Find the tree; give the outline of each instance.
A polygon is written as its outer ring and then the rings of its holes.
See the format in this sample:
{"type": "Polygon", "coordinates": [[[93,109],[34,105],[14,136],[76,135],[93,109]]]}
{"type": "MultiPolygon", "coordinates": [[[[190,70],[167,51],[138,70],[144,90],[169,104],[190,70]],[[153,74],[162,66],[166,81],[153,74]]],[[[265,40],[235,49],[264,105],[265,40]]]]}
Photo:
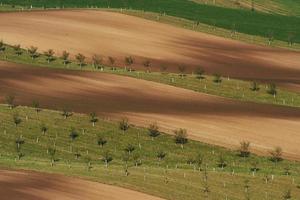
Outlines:
{"type": "Polygon", "coordinates": [[[100,136],[101,137],[98,137],[97,143],[100,147],[101,146],[102,149],[103,147],[107,142],[108,141],[104,138],[100,136]]]}
{"type": "Polygon", "coordinates": [[[76,160],[80,159],[78,158],[81,157],[81,153],[77,150],[74,154],[76,160]]]}
{"type": "Polygon", "coordinates": [[[15,125],[16,128],[22,121],[21,118],[20,118],[18,113],[14,113],[13,116],[13,121],[15,125]]]}
{"type": "Polygon", "coordinates": [[[250,186],[249,182],[250,182],[247,178],[244,182],[245,195],[245,199],[248,200],[250,200],[250,193],[249,192],[250,186]]]}
{"type": "Polygon", "coordinates": [[[37,52],[38,48],[33,46],[32,46],[28,48],[28,54],[29,52],[31,59],[32,57],[32,60],[36,58],[37,56],[38,58],[38,53],[37,52]]]}
{"type": "Polygon", "coordinates": [[[223,154],[220,154],[219,157],[218,163],[218,167],[222,168],[223,170],[224,168],[225,167],[227,166],[226,160],[223,154]]]}
{"type": "Polygon", "coordinates": [[[293,32],[289,32],[288,35],[288,42],[289,46],[292,46],[294,43],[295,37],[295,33],[293,32]]]}
{"type": "Polygon", "coordinates": [[[102,159],[105,163],[106,167],[108,167],[108,164],[113,160],[112,156],[111,156],[109,151],[105,151],[103,154],[103,158],[102,159]]]}
{"type": "Polygon", "coordinates": [[[19,43],[18,45],[14,45],[13,48],[15,52],[16,55],[20,56],[22,53],[21,46],[19,43]]]}
{"type": "Polygon", "coordinates": [[[91,112],[93,113],[90,113],[90,121],[92,124],[94,128],[96,122],[98,122],[97,116],[95,112],[91,112]]]}
{"type": "Polygon", "coordinates": [[[167,155],[163,150],[162,152],[161,150],[157,152],[156,157],[158,158],[159,162],[163,160],[166,156],[167,155]]]}
{"type": "Polygon", "coordinates": [[[52,49],[50,49],[46,51],[45,50],[44,54],[46,57],[47,62],[50,63],[52,60],[53,62],[54,56],[53,58],[54,54],[54,50],[52,49]]]}
{"type": "Polygon", "coordinates": [[[250,154],[250,149],[249,151],[250,147],[250,142],[248,141],[243,141],[241,142],[240,143],[240,147],[239,152],[240,150],[240,156],[244,157],[245,158],[249,156],[250,154]]]}
{"type": "Polygon", "coordinates": [[[179,68],[178,69],[180,73],[181,78],[183,78],[185,76],[186,66],[182,65],[181,65],[177,67],[179,68]]]}
{"type": "Polygon", "coordinates": [[[188,141],[187,137],[187,133],[186,129],[179,129],[174,131],[175,135],[175,142],[176,144],[180,144],[182,149],[184,148],[184,143],[185,145],[188,141]]]}
{"type": "Polygon", "coordinates": [[[110,56],[109,55],[108,59],[111,66],[114,66],[115,62],[115,58],[114,58],[110,56]]]}
{"type": "Polygon", "coordinates": [[[75,56],[75,58],[77,61],[80,67],[81,69],[85,63],[85,60],[86,58],[83,54],[79,53],[75,56]]]}
{"type": "Polygon", "coordinates": [[[56,150],[55,148],[50,148],[52,147],[48,148],[48,150],[50,157],[50,161],[52,168],[55,162],[55,158],[56,150]]]}
{"type": "Polygon", "coordinates": [[[269,84],[267,92],[268,93],[272,95],[273,95],[274,99],[276,97],[277,93],[277,89],[275,83],[270,83],[272,84],[269,84]]]}
{"type": "Polygon", "coordinates": [[[63,115],[64,119],[66,119],[72,115],[72,113],[65,108],[64,108],[62,112],[62,117],[63,115]]]}
{"type": "Polygon", "coordinates": [[[259,169],[259,165],[258,167],[259,163],[259,162],[256,158],[255,160],[251,162],[251,171],[255,172],[256,173],[259,169]]]}
{"type": "Polygon", "coordinates": [[[78,137],[79,137],[79,135],[75,129],[76,128],[71,128],[69,136],[72,142],[78,137]]]}
{"type": "Polygon", "coordinates": [[[149,73],[149,70],[151,63],[149,60],[146,60],[146,62],[145,60],[143,64],[146,69],[146,72],[149,73]]]}
{"type": "Polygon", "coordinates": [[[270,153],[271,157],[271,161],[276,162],[274,163],[279,163],[277,162],[282,161],[282,148],[280,147],[275,147],[274,150],[273,149],[270,153]]]}
{"type": "Polygon", "coordinates": [[[129,67],[130,71],[132,70],[131,67],[131,66],[134,62],[134,60],[130,55],[129,57],[125,57],[125,65],[129,67]]]}
{"type": "Polygon", "coordinates": [[[32,103],[32,107],[35,109],[36,113],[37,113],[41,111],[39,102],[36,100],[35,99],[32,103]]]}
{"type": "Polygon", "coordinates": [[[93,55],[92,60],[94,68],[97,69],[102,68],[102,61],[103,61],[101,57],[98,55],[93,55]]]}
{"type": "Polygon", "coordinates": [[[141,154],[135,153],[133,156],[134,165],[137,167],[137,166],[141,164],[140,155],[141,154]]]}
{"type": "Polygon", "coordinates": [[[90,171],[92,167],[92,162],[90,161],[92,161],[91,157],[86,157],[85,159],[87,166],[87,170],[90,171]]]}
{"type": "Polygon", "coordinates": [[[41,124],[40,128],[43,134],[44,136],[48,130],[48,128],[45,124],[41,124]]]}
{"type": "Polygon", "coordinates": [[[5,51],[6,48],[5,47],[3,40],[0,40],[0,53],[5,51]]]}
{"type": "Polygon", "coordinates": [[[135,149],[135,148],[132,144],[128,144],[124,149],[124,151],[128,153],[130,155],[135,149]]]}
{"type": "Polygon", "coordinates": [[[274,40],[274,36],[273,31],[269,30],[267,34],[268,42],[269,45],[271,45],[274,40]]]}
{"type": "Polygon", "coordinates": [[[204,160],[203,155],[199,153],[198,155],[197,153],[197,155],[194,160],[195,160],[195,163],[198,169],[201,170],[203,170],[201,168],[204,160]]]}
{"type": "Polygon", "coordinates": [[[222,81],[222,76],[220,74],[216,73],[214,74],[213,75],[213,82],[217,83],[221,83],[222,81]]]}
{"type": "Polygon", "coordinates": [[[258,91],[260,89],[258,83],[256,81],[252,81],[251,83],[250,90],[254,91],[258,91]]]}
{"type": "Polygon", "coordinates": [[[63,60],[63,64],[65,65],[69,63],[69,55],[70,55],[67,51],[63,51],[62,54],[61,59],[63,60]]]}
{"type": "Polygon", "coordinates": [[[291,189],[289,189],[285,191],[282,197],[283,199],[284,200],[291,200],[292,196],[291,191],[291,189]]]}
{"type": "Polygon", "coordinates": [[[124,134],[126,130],[127,131],[128,130],[130,126],[129,127],[128,119],[127,118],[123,118],[119,123],[119,127],[121,131],[122,130],[124,134]]]}
{"type": "Polygon", "coordinates": [[[8,105],[10,109],[12,109],[16,106],[14,104],[15,98],[15,96],[13,95],[8,95],[5,97],[5,101],[7,105],[8,105]]]}
{"type": "Polygon", "coordinates": [[[16,145],[16,148],[18,160],[20,160],[24,155],[21,151],[21,144],[22,146],[25,142],[23,138],[22,137],[18,137],[18,139],[17,137],[15,141],[16,145]]]}
{"type": "Polygon", "coordinates": [[[198,79],[202,79],[205,77],[203,76],[205,71],[200,67],[199,67],[195,70],[196,78],[198,79]]]}
{"type": "Polygon", "coordinates": [[[159,129],[156,123],[153,123],[149,125],[148,131],[149,135],[152,139],[153,141],[154,139],[154,138],[160,135],[159,129]]]}

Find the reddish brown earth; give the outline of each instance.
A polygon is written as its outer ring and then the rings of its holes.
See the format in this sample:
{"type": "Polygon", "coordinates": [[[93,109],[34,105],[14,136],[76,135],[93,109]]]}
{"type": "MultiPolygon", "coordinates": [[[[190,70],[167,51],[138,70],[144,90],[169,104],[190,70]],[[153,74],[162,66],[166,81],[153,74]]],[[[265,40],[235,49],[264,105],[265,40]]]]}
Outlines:
{"type": "Polygon", "coordinates": [[[1,199],[3,198],[7,200],[88,200],[131,200],[135,199],[140,200],[163,200],[160,198],[122,188],[89,181],[57,175],[23,171],[14,171],[0,170],[0,189],[1,199]]]}
{"type": "Polygon", "coordinates": [[[279,82],[285,86],[289,86],[294,89],[300,91],[300,53],[282,49],[261,47],[192,31],[178,28],[172,26],[151,21],[135,17],[110,12],[86,10],[77,10],[71,11],[66,11],[26,12],[10,13],[0,13],[0,37],[6,42],[10,44],[20,44],[25,48],[32,45],[39,47],[41,52],[50,48],[55,50],[59,55],[64,50],[70,51],[73,55],[77,53],[82,53],[89,57],[96,53],[106,57],[113,56],[118,59],[118,65],[123,65],[124,57],[129,55],[133,56],[138,64],[134,67],[140,67],[143,62],[146,58],[151,60],[153,64],[153,69],[158,70],[162,64],[168,65],[168,71],[178,71],[178,65],[182,64],[187,66],[187,70],[190,71],[196,66],[202,66],[209,73],[219,73],[228,76],[246,79],[265,80],[269,82],[279,82]]]}
{"type": "Polygon", "coordinates": [[[203,94],[183,89],[157,83],[104,73],[61,70],[24,66],[0,62],[0,94],[15,94],[19,104],[26,105],[31,105],[33,100],[38,100],[43,107],[54,109],[61,109],[66,106],[77,112],[89,113],[94,111],[98,113],[114,119],[125,116],[129,117],[132,123],[143,126],[147,126],[152,122],[157,122],[163,131],[171,132],[177,128],[186,128],[191,138],[209,143],[236,148],[241,140],[249,140],[254,150],[260,153],[264,153],[276,146],[282,147],[287,157],[300,159],[300,109],[242,102],[203,94]]]}

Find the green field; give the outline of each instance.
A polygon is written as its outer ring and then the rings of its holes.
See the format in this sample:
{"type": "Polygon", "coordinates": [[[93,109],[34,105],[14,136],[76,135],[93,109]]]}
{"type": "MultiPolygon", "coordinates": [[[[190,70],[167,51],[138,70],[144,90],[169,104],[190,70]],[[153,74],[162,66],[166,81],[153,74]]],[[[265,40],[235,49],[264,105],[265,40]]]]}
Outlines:
{"type": "Polygon", "coordinates": [[[114,70],[110,67],[103,65],[103,71],[100,69],[95,69],[92,64],[87,63],[84,67],[81,68],[76,61],[71,61],[68,65],[64,65],[62,59],[56,57],[52,62],[48,63],[45,55],[41,55],[33,60],[30,56],[27,51],[23,50],[21,55],[16,54],[12,47],[6,45],[6,50],[0,54],[0,60],[5,60],[7,61],[44,67],[57,68],[73,70],[84,70],[105,73],[110,73],[120,75],[162,83],[195,91],[238,100],[278,105],[296,107],[300,107],[300,94],[281,88],[277,88],[277,94],[275,97],[267,92],[270,88],[269,83],[257,83],[260,90],[254,91],[251,90],[252,82],[233,79],[226,77],[221,77],[222,83],[214,83],[215,76],[203,75],[200,79],[194,74],[183,74],[183,76],[173,73],[157,72],[147,73],[147,70],[143,71],[132,71],[124,70],[124,68],[117,68],[114,70]]]}
{"type": "Polygon", "coordinates": [[[29,6],[51,8],[55,7],[64,8],[85,8],[89,7],[116,8],[127,8],[137,10],[142,10],[174,16],[218,27],[227,29],[251,35],[256,35],[264,37],[268,36],[283,41],[287,41],[291,40],[296,43],[300,43],[300,38],[299,34],[300,30],[300,18],[296,16],[288,16],[276,14],[268,14],[260,12],[254,12],[242,9],[235,9],[196,3],[188,0],[154,0],[150,1],[146,0],[113,0],[109,1],[105,0],[88,0],[84,1],[74,0],[55,0],[51,1],[41,0],[2,0],[2,3],[14,5],[29,6]]]}
{"type": "Polygon", "coordinates": [[[90,116],[73,113],[73,115],[65,119],[60,111],[41,110],[37,112],[34,108],[18,107],[11,109],[7,106],[0,104],[0,167],[12,169],[26,169],[64,174],[120,186],[144,192],[172,200],[189,200],[202,199],[207,195],[210,200],[224,199],[241,200],[248,196],[252,199],[264,199],[277,200],[282,199],[285,192],[291,188],[293,200],[300,198],[300,163],[286,160],[275,162],[271,161],[269,157],[259,157],[252,154],[248,157],[241,157],[239,151],[232,151],[194,141],[188,141],[181,149],[181,145],[175,143],[174,137],[162,133],[153,139],[149,135],[149,130],[132,126],[126,131],[120,130],[119,124],[99,119],[93,127],[90,116]],[[103,159],[107,157],[113,158],[107,168],[103,159]],[[107,142],[102,147],[97,144],[100,137],[107,142]],[[126,150],[129,144],[135,148],[130,154],[126,150]],[[158,155],[159,151],[165,153],[165,157],[159,160],[158,155]],[[71,140],[71,133],[76,133],[77,137],[71,140]],[[17,146],[17,141],[22,141],[19,148],[17,146]],[[43,133],[42,128],[46,126],[47,130],[43,133]],[[205,192],[208,187],[209,193],[205,192]],[[15,126],[15,121],[19,122],[15,126]],[[105,156],[107,151],[109,156],[105,156]]]}

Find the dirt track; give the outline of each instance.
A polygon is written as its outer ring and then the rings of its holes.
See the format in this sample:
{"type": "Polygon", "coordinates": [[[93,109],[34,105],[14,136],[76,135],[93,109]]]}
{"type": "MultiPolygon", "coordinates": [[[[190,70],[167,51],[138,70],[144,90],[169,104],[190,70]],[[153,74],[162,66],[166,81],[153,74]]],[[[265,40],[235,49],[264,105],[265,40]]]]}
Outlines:
{"type": "Polygon", "coordinates": [[[14,171],[0,170],[0,190],[1,200],[3,196],[6,200],[134,200],[162,200],[161,198],[155,197],[138,192],[114,186],[72,178],[56,175],[39,173],[24,171],[14,171]]]}
{"type": "Polygon", "coordinates": [[[60,53],[65,49],[69,51],[73,54],[82,53],[90,57],[95,53],[105,56],[113,56],[118,58],[118,64],[123,65],[124,56],[133,55],[140,67],[146,56],[153,62],[153,68],[158,69],[162,63],[167,63],[169,71],[177,71],[179,63],[188,66],[189,72],[196,66],[202,66],[209,73],[220,73],[226,76],[241,78],[279,82],[283,85],[300,91],[300,53],[279,49],[268,48],[256,46],[178,28],[172,26],[149,21],[135,17],[120,14],[101,11],[78,11],[58,11],[36,12],[12,13],[0,13],[0,38],[11,44],[15,44],[19,43],[24,47],[28,47],[31,45],[38,46],[41,51],[51,48],[60,53]]]}
{"type": "Polygon", "coordinates": [[[114,118],[128,116],[133,123],[140,125],[147,125],[155,120],[166,131],[170,131],[176,128],[186,128],[192,138],[203,141],[228,147],[237,147],[240,141],[247,140],[252,142],[256,150],[265,152],[275,146],[281,146],[289,157],[300,159],[300,109],[289,108],[241,102],[202,94],[187,90],[166,85],[131,78],[102,73],[58,70],[43,68],[28,67],[0,62],[0,94],[15,94],[19,103],[31,105],[33,100],[38,100],[43,107],[59,109],[67,105],[75,111],[89,113],[94,111],[100,114],[114,118]]]}

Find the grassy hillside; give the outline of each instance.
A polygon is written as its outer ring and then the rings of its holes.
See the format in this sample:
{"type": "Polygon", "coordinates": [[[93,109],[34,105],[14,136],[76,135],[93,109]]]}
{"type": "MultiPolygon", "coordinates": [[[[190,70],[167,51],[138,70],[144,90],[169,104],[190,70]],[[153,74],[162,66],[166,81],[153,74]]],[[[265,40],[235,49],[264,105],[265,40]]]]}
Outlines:
{"type": "MultiPolygon", "coordinates": [[[[300,1],[294,0],[253,0],[254,4],[253,5],[255,10],[257,11],[269,13],[274,13],[288,15],[300,16],[300,1]]],[[[246,10],[252,9],[252,0],[192,0],[192,1],[203,4],[207,4],[217,6],[240,9],[248,9],[246,10]]]]}
{"type": "Polygon", "coordinates": [[[141,0],[113,0],[109,1],[103,0],[88,0],[84,1],[74,0],[55,0],[51,1],[41,0],[2,0],[2,3],[26,6],[43,7],[93,7],[128,8],[138,10],[142,10],[165,14],[191,20],[198,22],[223,28],[231,30],[234,29],[235,31],[252,35],[267,36],[273,37],[276,39],[284,41],[292,40],[298,43],[300,42],[300,38],[299,34],[300,30],[300,18],[293,16],[287,16],[275,14],[267,14],[259,12],[254,12],[246,10],[234,9],[201,4],[186,0],[155,0],[151,1],[141,0]]]}
{"type": "Polygon", "coordinates": [[[203,74],[200,76],[195,74],[193,75],[184,73],[180,75],[180,74],[162,72],[162,73],[157,72],[147,73],[147,69],[144,71],[132,71],[124,70],[124,68],[117,68],[112,71],[112,68],[107,66],[103,63],[103,69],[97,69],[91,64],[86,61],[84,67],[81,68],[76,61],[70,61],[68,65],[64,65],[62,58],[53,57],[53,60],[49,64],[45,55],[40,55],[36,58],[32,59],[27,51],[20,49],[22,55],[17,55],[15,50],[11,46],[6,46],[5,51],[0,54],[0,60],[4,60],[14,62],[39,66],[54,68],[95,71],[105,73],[110,73],[157,82],[174,86],[189,89],[195,91],[244,101],[248,101],[260,103],[272,104],[295,107],[300,107],[300,94],[296,92],[288,91],[282,88],[276,88],[276,96],[274,97],[270,92],[270,83],[261,83],[257,82],[257,90],[253,90],[253,82],[233,79],[229,77],[224,77],[210,76],[203,74]]]}
{"type": "Polygon", "coordinates": [[[300,163],[285,160],[277,162],[271,161],[269,157],[259,157],[251,154],[250,157],[241,157],[239,151],[232,151],[194,141],[188,141],[182,149],[180,145],[175,143],[174,137],[162,133],[152,140],[148,130],[131,126],[125,131],[120,130],[118,123],[113,123],[99,118],[94,127],[91,122],[91,117],[74,113],[65,120],[60,111],[39,110],[23,107],[18,107],[11,109],[7,106],[0,105],[0,167],[16,169],[28,169],[47,172],[52,172],[89,179],[105,183],[117,185],[174,200],[200,200],[207,196],[211,200],[224,199],[241,200],[247,197],[256,200],[267,199],[280,200],[289,189],[294,200],[300,198],[300,163]],[[107,142],[101,147],[98,143],[100,137],[107,142]],[[134,146],[130,154],[127,150],[129,145],[134,146]],[[106,168],[104,158],[111,160],[106,168]],[[159,158],[159,152],[165,153],[164,157],[159,158]],[[76,135],[72,140],[72,135],[76,135]]]}

